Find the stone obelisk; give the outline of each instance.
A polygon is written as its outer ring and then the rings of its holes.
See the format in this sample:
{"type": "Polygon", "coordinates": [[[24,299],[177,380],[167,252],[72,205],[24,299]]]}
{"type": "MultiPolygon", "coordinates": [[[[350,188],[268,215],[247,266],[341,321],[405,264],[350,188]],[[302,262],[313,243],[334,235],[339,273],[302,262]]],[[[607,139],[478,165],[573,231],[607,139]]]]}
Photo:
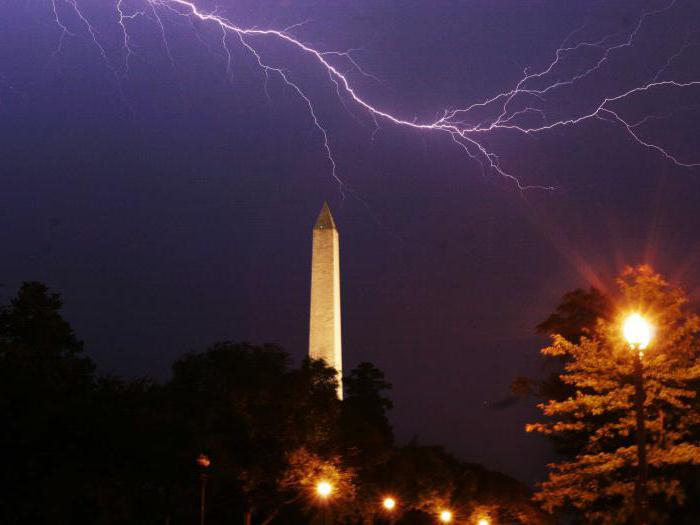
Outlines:
{"type": "Polygon", "coordinates": [[[342,399],[342,359],[341,336],[340,287],[339,251],[339,235],[328,205],[324,203],[313,229],[311,277],[310,327],[309,332],[309,356],[314,359],[322,359],[337,371],[339,384],[338,397],[342,399]]]}

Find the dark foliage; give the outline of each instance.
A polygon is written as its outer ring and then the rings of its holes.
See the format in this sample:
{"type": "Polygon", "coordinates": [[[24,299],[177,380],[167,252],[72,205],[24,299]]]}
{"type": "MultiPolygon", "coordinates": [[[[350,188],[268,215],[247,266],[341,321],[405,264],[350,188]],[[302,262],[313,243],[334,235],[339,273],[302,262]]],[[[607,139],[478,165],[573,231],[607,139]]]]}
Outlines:
{"type": "MultiPolygon", "coordinates": [[[[582,337],[592,332],[600,319],[608,319],[614,310],[610,298],[592,286],[588,291],[581,289],[576,289],[565,294],[553,313],[536,327],[538,333],[549,336],[556,334],[573,343],[578,343],[582,337]]],[[[535,378],[521,376],[515,379],[511,387],[514,394],[521,396],[533,395],[544,401],[551,400],[561,401],[575,394],[575,388],[566,384],[559,378],[564,369],[565,358],[545,358],[543,365],[544,370],[543,377],[535,378]]],[[[549,436],[555,451],[565,457],[575,457],[580,451],[584,444],[578,435],[563,433],[549,436]]]]}
{"type": "Polygon", "coordinates": [[[256,346],[244,343],[219,342],[202,352],[187,354],[174,364],[172,378],[165,383],[98,376],[68,322],[61,315],[62,300],[40,283],[25,283],[10,304],[0,310],[0,447],[4,454],[0,477],[0,525],[63,525],[190,524],[198,522],[201,485],[206,483],[208,525],[242,523],[247,525],[324,523],[384,523],[389,518],[379,510],[382,496],[392,493],[400,503],[395,515],[401,523],[432,523],[437,507],[449,504],[464,515],[481,507],[514,523],[542,523],[525,487],[510,478],[458,460],[437,447],[396,446],[387,412],[393,407],[386,393],[392,387],[374,364],[362,363],[344,378],[345,400],[337,400],[335,371],[319,361],[306,361],[295,367],[286,352],[272,345],[256,346]],[[333,477],[340,490],[326,506],[313,496],[317,473],[333,477]],[[208,468],[195,463],[201,453],[211,458],[208,468]]]}
{"type": "Polygon", "coordinates": [[[574,343],[578,343],[584,335],[590,334],[599,319],[608,319],[613,311],[612,304],[609,298],[595,287],[591,287],[588,291],[577,289],[565,294],[554,312],[545,320],[537,326],[538,333],[548,335],[557,334],[574,343]]]}

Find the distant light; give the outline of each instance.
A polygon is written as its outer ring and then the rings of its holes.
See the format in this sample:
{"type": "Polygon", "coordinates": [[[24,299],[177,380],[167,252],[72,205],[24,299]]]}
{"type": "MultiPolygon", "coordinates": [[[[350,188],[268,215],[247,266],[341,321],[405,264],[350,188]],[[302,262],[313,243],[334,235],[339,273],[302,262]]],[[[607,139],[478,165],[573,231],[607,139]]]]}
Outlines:
{"type": "Polygon", "coordinates": [[[642,317],[639,313],[633,313],[626,318],[623,325],[623,333],[626,340],[632,348],[640,351],[646,349],[650,342],[651,338],[651,327],[647,320],[642,317]]]}
{"type": "Polygon", "coordinates": [[[207,468],[210,466],[211,462],[210,458],[206,455],[204,454],[200,454],[197,459],[196,461],[199,466],[203,468],[207,468]]]}
{"type": "Polygon", "coordinates": [[[450,523],[452,520],[453,516],[451,511],[447,510],[443,510],[440,514],[440,520],[444,523],[450,523]]]}
{"type": "Polygon", "coordinates": [[[490,525],[490,520],[486,518],[481,518],[477,523],[477,525],[490,525]]]}
{"type": "Polygon", "coordinates": [[[320,481],[316,487],[316,491],[318,495],[324,498],[328,497],[331,493],[333,489],[332,485],[326,481],[320,481]]]}
{"type": "Polygon", "coordinates": [[[383,504],[384,508],[390,511],[394,509],[396,505],[396,501],[392,498],[388,497],[384,499],[383,504]]]}

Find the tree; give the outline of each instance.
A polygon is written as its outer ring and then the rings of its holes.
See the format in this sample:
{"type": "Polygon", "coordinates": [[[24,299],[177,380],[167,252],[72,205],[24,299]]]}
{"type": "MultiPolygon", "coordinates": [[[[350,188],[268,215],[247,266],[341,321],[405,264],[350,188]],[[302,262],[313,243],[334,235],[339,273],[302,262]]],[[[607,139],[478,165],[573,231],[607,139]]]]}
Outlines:
{"type": "Polygon", "coordinates": [[[393,431],[389,422],[387,412],[392,409],[393,405],[390,399],[385,396],[384,392],[391,389],[391,384],[386,381],[384,373],[371,363],[362,362],[343,380],[345,396],[342,406],[342,423],[343,435],[348,447],[363,455],[365,462],[378,460],[393,446],[393,431]]]}
{"type": "MultiPolygon", "coordinates": [[[[577,343],[585,336],[593,333],[600,319],[609,320],[613,311],[612,300],[595,287],[590,287],[587,291],[579,288],[565,294],[553,313],[536,327],[537,333],[549,336],[558,335],[570,342],[577,343]]],[[[546,376],[542,378],[535,378],[520,376],[511,385],[512,392],[519,396],[533,395],[543,400],[564,400],[575,394],[575,387],[562,381],[561,375],[567,362],[570,361],[570,356],[542,354],[546,376]]],[[[556,453],[568,458],[575,457],[585,445],[585,439],[575,433],[563,431],[559,433],[547,435],[556,453]]]]}
{"type": "MultiPolygon", "coordinates": [[[[554,399],[539,405],[548,420],[528,425],[525,429],[549,435],[568,433],[584,437],[584,446],[574,457],[554,465],[536,498],[548,511],[572,506],[591,523],[623,523],[631,517],[636,463],[636,456],[633,438],[635,431],[633,361],[631,352],[621,335],[621,317],[616,315],[608,319],[599,319],[595,329],[574,342],[555,334],[551,345],[541,350],[544,355],[565,358],[565,364],[560,379],[575,390],[572,396],[562,400],[554,399]]],[[[617,301],[621,314],[641,310],[652,319],[657,331],[653,345],[644,355],[644,370],[647,396],[645,406],[650,472],[649,491],[657,503],[683,503],[684,493],[678,470],[679,466],[700,464],[700,447],[693,437],[700,424],[700,416],[695,408],[697,383],[700,379],[699,356],[700,318],[689,310],[687,297],[683,291],[670,285],[648,266],[626,269],[618,280],[619,294],[617,301]]],[[[655,522],[662,519],[661,513],[657,512],[655,522]]]]}
{"type": "MultiPolygon", "coordinates": [[[[588,291],[579,288],[565,294],[554,312],[536,327],[537,333],[549,336],[556,334],[573,343],[578,343],[582,337],[590,334],[595,328],[599,319],[609,319],[612,312],[612,305],[610,299],[595,287],[590,287],[588,291]]],[[[559,376],[568,357],[564,356],[545,356],[548,373],[544,380],[520,376],[512,383],[512,391],[519,396],[532,394],[545,399],[564,399],[572,395],[571,387],[562,381],[559,376]]]]}
{"type": "Polygon", "coordinates": [[[320,361],[305,360],[299,368],[291,368],[288,354],[274,345],[255,346],[250,344],[218,343],[203,352],[190,354],[174,363],[172,380],[166,385],[174,417],[187,419],[191,437],[190,462],[202,451],[212,458],[210,511],[216,520],[235,520],[236,514],[244,513],[246,523],[266,523],[285,506],[295,501],[286,490],[279,490],[283,478],[288,475],[290,454],[301,448],[323,457],[334,453],[336,447],[339,410],[335,372],[320,361]]]}
{"type": "Polygon", "coordinates": [[[8,305],[0,309],[0,449],[6,452],[0,472],[0,523],[11,525],[61,523],[77,525],[121,525],[129,523],[194,523],[199,504],[197,456],[208,454],[207,523],[240,523],[260,525],[275,523],[384,523],[389,516],[378,513],[382,497],[390,492],[399,502],[396,514],[404,524],[433,523],[436,509],[449,504],[461,518],[485,512],[503,522],[527,524],[529,491],[513,479],[458,460],[438,447],[395,447],[388,412],[392,407],[384,374],[371,363],[362,363],[345,377],[345,401],[338,400],[336,371],[321,361],[307,359],[295,367],[286,352],[273,345],[222,342],[175,361],[172,378],[163,384],[149,380],[99,376],[68,322],[63,318],[61,297],[40,283],[25,283],[8,305]],[[325,479],[335,487],[328,500],[316,497],[315,485],[325,479]]]}
{"type": "Polygon", "coordinates": [[[554,312],[545,320],[537,326],[537,333],[548,335],[557,334],[573,343],[578,343],[582,337],[588,335],[595,329],[598,319],[609,319],[612,313],[612,305],[610,299],[595,287],[590,287],[588,291],[581,289],[577,289],[566,293],[554,312]]]}
{"type": "Polygon", "coordinates": [[[487,470],[480,465],[462,462],[439,446],[422,446],[413,441],[407,445],[397,448],[392,457],[382,469],[383,477],[377,484],[400,501],[401,523],[434,523],[441,510],[449,509],[454,513],[457,523],[463,523],[465,519],[487,514],[494,523],[531,524],[543,525],[547,520],[531,501],[531,493],[526,486],[505,475],[487,470]]]}
{"type": "Polygon", "coordinates": [[[16,297],[12,298],[10,304],[0,310],[0,359],[6,368],[27,375],[24,379],[32,381],[32,386],[58,390],[89,385],[93,379],[94,365],[90,359],[82,355],[83,343],[77,339],[71,326],[60,314],[63,304],[59,294],[50,292],[47,286],[39,282],[24,282],[16,297]]]}
{"type": "Polygon", "coordinates": [[[83,491],[84,504],[91,507],[91,525],[120,525],[128,523],[167,523],[175,516],[188,516],[194,513],[196,475],[192,458],[187,453],[191,448],[191,439],[186,420],[170,414],[163,386],[150,380],[138,379],[128,381],[112,377],[97,379],[91,401],[91,415],[85,423],[91,428],[92,442],[85,450],[81,465],[89,479],[89,484],[83,491]]]}
{"type": "Polygon", "coordinates": [[[358,489],[355,508],[361,520],[365,523],[371,523],[380,510],[378,503],[383,498],[381,482],[386,463],[390,459],[393,448],[393,431],[388,418],[388,411],[393,407],[392,403],[385,393],[392,386],[386,380],[383,372],[371,363],[362,362],[343,379],[345,394],[341,410],[341,435],[343,454],[346,463],[356,472],[358,489]]]}
{"type": "Polygon", "coordinates": [[[40,523],[49,520],[78,523],[85,519],[85,507],[77,504],[81,491],[87,484],[87,476],[82,467],[82,456],[91,443],[91,430],[84,423],[91,413],[90,400],[94,377],[94,365],[90,359],[82,355],[83,345],[76,337],[70,325],[61,315],[62,301],[58,294],[50,292],[44,284],[37,282],[24,282],[10,304],[0,310],[0,417],[3,425],[0,434],[0,450],[5,451],[0,477],[0,489],[4,497],[0,499],[0,519],[10,523],[40,523]]]}
{"type": "MultiPolygon", "coordinates": [[[[322,457],[304,448],[300,448],[289,453],[287,457],[287,468],[279,483],[278,488],[280,492],[288,495],[288,503],[300,502],[315,523],[341,522],[352,515],[353,510],[351,506],[355,498],[356,488],[354,481],[354,472],[342,463],[340,456],[322,457]],[[318,494],[319,483],[328,483],[330,492],[326,495],[318,494]]],[[[266,525],[276,516],[274,512],[260,525],[266,525]]]]}

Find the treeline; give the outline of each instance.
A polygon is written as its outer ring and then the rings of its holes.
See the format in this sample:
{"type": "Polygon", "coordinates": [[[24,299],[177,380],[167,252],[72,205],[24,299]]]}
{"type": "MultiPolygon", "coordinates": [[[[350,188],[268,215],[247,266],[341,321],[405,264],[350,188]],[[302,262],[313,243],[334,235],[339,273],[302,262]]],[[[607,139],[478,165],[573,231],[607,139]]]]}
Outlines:
{"type": "Polygon", "coordinates": [[[27,282],[0,312],[0,447],[0,524],[199,524],[202,483],[206,483],[206,523],[244,525],[330,523],[358,524],[385,523],[417,524],[434,523],[438,512],[449,508],[460,523],[476,522],[485,516],[494,523],[544,523],[526,487],[511,478],[459,460],[438,446],[396,445],[387,413],[392,407],[384,374],[370,363],[362,363],[344,378],[345,399],[337,400],[335,372],[322,362],[307,360],[295,366],[286,352],[276,346],[223,342],[175,361],[169,381],[131,380],[100,375],[67,321],[61,316],[61,298],[39,282],[27,282]],[[314,489],[320,479],[328,480],[334,489],[327,499],[318,498],[314,489]],[[391,514],[382,509],[381,500],[389,495],[398,502],[391,514]],[[200,454],[211,460],[208,468],[197,464],[200,454]]]}

